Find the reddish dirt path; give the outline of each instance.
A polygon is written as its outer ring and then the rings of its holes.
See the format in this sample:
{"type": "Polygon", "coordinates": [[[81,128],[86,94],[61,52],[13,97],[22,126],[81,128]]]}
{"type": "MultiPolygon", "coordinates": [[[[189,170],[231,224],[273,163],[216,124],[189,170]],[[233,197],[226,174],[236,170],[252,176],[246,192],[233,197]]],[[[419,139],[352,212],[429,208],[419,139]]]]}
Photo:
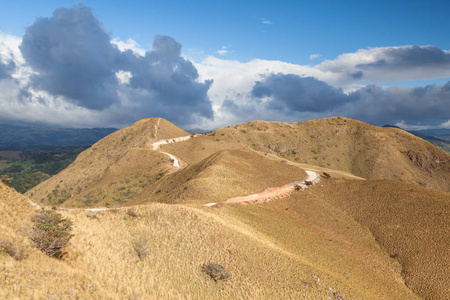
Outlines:
{"type": "MultiPolygon", "coordinates": [[[[267,202],[285,197],[291,194],[294,190],[299,189],[303,190],[319,182],[320,180],[320,176],[318,173],[311,171],[304,171],[307,173],[307,177],[302,181],[298,181],[290,183],[280,187],[269,188],[260,193],[243,196],[234,197],[227,200],[222,203],[234,203],[247,204],[262,203],[267,202]],[[307,184],[306,182],[310,182],[312,184],[307,184]]],[[[208,207],[217,205],[219,203],[209,203],[204,205],[208,207]]]]}

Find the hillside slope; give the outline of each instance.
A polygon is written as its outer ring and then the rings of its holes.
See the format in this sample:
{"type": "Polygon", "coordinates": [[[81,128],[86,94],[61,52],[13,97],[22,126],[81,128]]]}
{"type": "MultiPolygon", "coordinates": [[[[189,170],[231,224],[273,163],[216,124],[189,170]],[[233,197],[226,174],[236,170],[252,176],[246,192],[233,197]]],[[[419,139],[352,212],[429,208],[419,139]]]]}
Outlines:
{"type": "MultiPolygon", "coordinates": [[[[266,205],[258,205],[245,207],[234,205],[215,208],[152,203],[133,208],[131,213],[124,209],[103,212],[65,211],[59,212],[74,222],[74,237],[66,250],[69,254],[61,260],[50,258],[32,247],[23,235],[20,241],[25,245],[28,256],[23,261],[16,261],[1,252],[0,256],[4,263],[0,264],[0,298],[91,298],[126,299],[130,298],[157,299],[324,299],[419,299],[404,285],[399,273],[399,265],[377,246],[373,236],[363,227],[339,211],[333,212],[322,205],[304,211],[309,217],[312,231],[302,223],[292,222],[293,212],[287,215],[284,207],[276,212],[266,205]],[[202,272],[202,265],[209,262],[220,263],[230,272],[231,279],[215,282],[202,272]],[[146,256],[140,259],[133,248],[135,241],[145,241],[146,256]],[[288,243],[292,238],[304,246],[296,249],[288,243]],[[329,235],[335,235],[339,241],[336,245],[329,242],[329,235]],[[336,219],[343,224],[337,227],[328,221],[336,219]],[[361,252],[365,255],[354,255],[361,252]]],[[[8,223],[11,228],[18,228],[26,222],[33,209],[24,198],[8,188],[0,186],[0,203],[22,212],[12,202],[18,200],[25,209],[21,216],[8,223]]],[[[1,210],[0,214],[2,218],[8,215],[1,210]]]]}
{"type": "MultiPolygon", "coordinates": [[[[312,147],[335,147],[336,151],[324,151],[322,156],[344,169],[357,170],[368,167],[370,176],[386,176],[390,174],[379,157],[391,153],[398,159],[410,138],[394,131],[373,131],[371,126],[351,120],[335,118],[322,121],[306,130],[301,123],[293,124],[254,122],[222,129],[207,136],[189,137],[188,133],[162,119],[145,119],[105,138],[81,154],[70,167],[33,189],[29,194],[34,201],[50,206],[79,207],[105,206],[117,209],[95,212],[80,209],[60,210],[63,215],[74,222],[74,238],[63,261],[51,260],[61,265],[57,272],[62,279],[62,288],[48,286],[35,267],[43,254],[31,248],[22,231],[17,231],[23,243],[35,257],[4,269],[9,274],[19,268],[31,275],[26,288],[17,280],[0,288],[0,296],[19,295],[23,298],[76,297],[84,298],[207,299],[418,299],[418,296],[433,299],[444,299],[447,257],[449,193],[391,180],[366,180],[338,171],[330,171],[331,178],[324,177],[320,183],[266,203],[240,205],[224,203],[228,198],[256,193],[268,188],[303,179],[312,147]],[[202,272],[202,265],[209,262],[219,263],[229,270],[232,279],[215,282],[202,272]],[[181,136],[188,136],[180,142],[154,145],[155,141],[166,140],[170,142],[181,136]],[[210,208],[203,205],[210,202],[220,203],[210,208]],[[77,288],[66,285],[73,281],[77,288]],[[138,251],[146,257],[138,258],[138,251]]],[[[21,228],[33,209],[21,198],[27,214],[9,221],[10,227],[21,228]]],[[[433,163],[426,178],[434,180],[448,165],[444,160],[433,163]]],[[[412,140],[412,151],[419,151],[423,145],[412,140]]],[[[401,160],[397,163],[403,168],[413,167],[401,160]]],[[[56,277],[55,272],[43,267],[42,271],[56,277]]],[[[435,148],[419,153],[427,157],[435,148]]],[[[327,164],[316,170],[328,172],[327,164]]]]}
{"type": "Polygon", "coordinates": [[[450,156],[432,144],[402,130],[393,128],[381,128],[358,121],[340,117],[336,117],[289,124],[276,122],[255,121],[222,128],[209,134],[218,139],[226,141],[236,141],[246,145],[258,151],[275,154],[283,158],[297,162],[311,164],[349,172],[367,179],[392,179],[414,183],[430,188],[446,191],[450,191],[450,156]]]}
{"type": "Polygon", "coordinates": [[[151,118],[139,121],[132,125],[107,136],[80,154],[74,162],[61,172],[27,192],[36,202],[52,205],[64,204],[74,206],[104,205],[108,203],[111,205],[123,203],[135,197],[144,187],[157,178],[159,174],[167,172],[171,167],[168,157],[154,150],[151,145],[158,140],[190,135],[187,132],[167,121],[159,118],[151,118]]]}
{"type": "Polygon", "coordinates": [[[190,165],[179,171],[162,178],[149,192],[154,194],[158,191],[163,194],[159,201],[170,203],[190,202],[195,203],[222,202],[232,197],[251,194],[261,191],[269,187],[276,187],[305,178],[306,174],[302,169],[276,161],[267,158],[254,152],[239,150],[220,150],[197,163],[190,165]]]}
{"type": "Polygon", "coordinates": [[[424,299],[447,299],[449,294],[450,264],[449,248],[450,242],[450,193],[432,190],[406,183],[384,180],[370,181],[352,181],[337,179],[335,180],[327,180],[322,187],[313,189],[314,194],[350,216],[369,229],[383,248],[389,253],[391,257],[396,259],[402,264],[402,274],[409,287],[424,299]]]}
{"type": "Polygon", "coordinates": [[[100,293],[89,288],[92,282],[87,274],[64,262],[48,257],[34,247],[26,236],[26,231],[30,226],[30,219],[36,209],[20,194],[13,189],[0,182],[0,227],[0,244],[8,242],[18,249],[23,249],[23,256],[21,260],[17,260],[0,249],[0,295],[0,299],[59,299],[60,297],[68,299],[79,298],[101,298],[100,293]]]}

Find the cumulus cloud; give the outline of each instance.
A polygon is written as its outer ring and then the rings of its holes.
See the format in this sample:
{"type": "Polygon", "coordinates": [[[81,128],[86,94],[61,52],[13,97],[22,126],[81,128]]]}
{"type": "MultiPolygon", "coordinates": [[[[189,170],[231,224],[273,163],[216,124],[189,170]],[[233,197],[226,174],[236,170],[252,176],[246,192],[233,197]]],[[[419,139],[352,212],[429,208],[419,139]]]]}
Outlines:
{"type": "Polygon", "coordinates": [[[198,71],[190,61],[185,59],[181,55],[181,45],[172,38],[167,36],[156,36],[153,42],[152,52],[146,52],[146,56],[136,58],[136,63],[130,65],[127,70],[131,72],[132,76],[129,81],[129,86],[134,89],[140,90],[140,97],[144,96],[149,105],[147,106],[159,110],[159,115],[171,119],[177,118],[179,122],[184,124],[189,123],[190,119],[203,116],[212,119],[213,113],[210,100],[209,99],[207,93],[212,81],[208,80],[201,82],[198,81],[198,71]]]}
{"type": "Polygon", "coordinates": [[[363,79],[375,82],[386,81],[422,80],[427,79],[446,78],[450,77],[450,52],[438,48],[434,46],[401,46],[397,47],[381,47],[377,48],[361,49],[353,53],[342,54],[333,60],[326,60],[315,67],[322,72],[330,72],[338,75],[335,82],[337,84],[347,84],[351,81],[363,79]]]}
{"type": "MultiPolygon", "coordinates": [[[[408,126],[450,126],[448,104],[450,83],[411,88],[395,86],[395,81],[417,80],[450,78],[450,51],[431,46],[408,46],[361,49],[353,53],[345,53],[332,60],[325,60],[315,65],[302,65],[259,59],[243,62],[211,56],[200,62],[193,62],[183,57],[180,44],[169,36],[155,36],[151,50],[144,50],[133,40],[112,39],[103,26],[92,14],[90,9],[79,4],[70,9],[59,9],[49,18],[40,18],[28,28],[22,38],[0,34],[0,122],[22,122],[49,124],[61,126],[125,126],[141,118],[156,116],[165,118],[186,128],[201,127],[210,129],[256,119],[290,122],[339,115],[355,118],[375,124],[411,124],[408,126]]],[[[225,46],[216,53],[222,57],[231,50],[225,46]]],[[[321,55],[313,53],[309,59],[317,59],[321,55]]]]}
{"type": "Polygon", "coordinates": [[[0,104],[2,108],[0,120],[12,122],[22,119],[29,123],[49,123],[67,126],[125,126],[139,119],[149,117],[164,117],[179,125],[193,124],[204,118],[213,119],[212,105],[208,95],[208,90],[212,84],[212,80],[199,81],[199,75],[195,66],[181,55],[181,45],[169,36],[155,36],[151,51],[143,51],[131,38],[124,43],[117,39],[113,40],[105,31],[102,24],[93,16],[91,10],[81,4],[77,4],[72,9],[57,9],[51,18],[40,18],[26,30],[25,34],[18,44],[12,45],[5,34],[0,34],[0,75],[1,85],[8,88],[8,92],[0,94],[0,104]]]}
{"type": "Polygon", "coordinates": [[[111,44],[109,35],[105,32],[98,20],[93,16],[90,9],[79,4],[71,9],[59,9],[54,12],[52,18],[39,18],[34,24],[27,28],[20,48],[23,56],[27,62],[37,73],[32,76],[31,83],[34,88],[46,91],[53,95],[65,96],[68,101],[85,108],[101,110],[118,101],[116,87],[118,83],[114,70],[115,59],[119,54],[119,49],[111,44]]]}
{"type": "Polygon", "coordinates": [[[273,23],[274,22],[264,19],[262,19],[262,24],[268,25],[272,25],[273,23]]]}
{"type": "Polygon", "coordinates": [[[348,116],[362,120],[371,123],[381,125],[388,123],[393,124],[400,121],[419,124],[437,125],[447,122],[450,115],[450,107],[449,103],[450,95],[450,81],[445,84],[411,88],[407,87],[399,87],[395,86],[384,89],[375,85],[368,85],[348,95],[351,100],[348,105],[343,107],[343,111],[346,111],[348,116]]]}
{"type": "Polygon", "coordinates": [[[123,41],[117,38],[111,39],[111,43],[115,45],[119,48],[120,51],[124,52],[128,50],[130,50],[137,56],[144,56],[146,51],[145,49],[141,48],[139,44],[134,40],[130,38],[129,38],[125,41],[123,41]]]}
{"type": "Polygon", "coordinates": [[[294,111],[320,112],[330,110],[336,107],[340,106],[348,100],[345,94],[340,90],[312,77],[301,77],[297,75],[289,74],[271,74],[260,81],[256,82],[251,92],[252,97],[259,99],[267,99],[264,104],[270,109],[281,110],[287,113],[294,111]]]}
{"type": "Polygon", "coordinates": [[[0,61],[0,79],[8,78],[12,75],[11,74],[15,68],[15,64],[14,62],[10,62],[6,64],[0,61]]]}
{"type": "Polygon", "coordinates": [[[243,111],[259,110],[262,106],[266,113],[272,112],[273,116],[279,116],[280,112],[287,116],[310,117],[319,113],[322,117],[332,115],[339,115],[354,118],[377,125],[392,124],[400,122],[437,125],[446,123],[450,114],[450,107],[447,102],[450,97],[450,81],[445,84],[412,88],[395,86],[384,89],[376,85],[368,85],[350,93],[346,93],[312,77],[302,77],[291,74],[271,74],[260,81],[255,82],[249,98],[244,101],[234,101],[228,100],[223,103],[221,109],[235,113],[242,109],[243,111]]]}

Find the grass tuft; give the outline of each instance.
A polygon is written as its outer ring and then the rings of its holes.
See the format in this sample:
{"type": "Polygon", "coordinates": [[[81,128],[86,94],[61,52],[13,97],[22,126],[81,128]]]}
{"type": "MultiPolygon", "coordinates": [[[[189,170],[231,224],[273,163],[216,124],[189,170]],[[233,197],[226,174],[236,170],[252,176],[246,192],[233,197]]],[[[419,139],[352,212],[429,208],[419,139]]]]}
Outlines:
{"type": "Polygon", "coordinates": [[[19,261],[23,260],[26,256],[24,248],[20,245],[14,244],[11,241],[3,239],[1,240],[0,241],[0,251],[4,251],[12,257],[17,261],[19,261]]]}
{"type": "Polygon", "coordinates": [[[217,281],[221,280],[225,280],[231,277],[229,273],[226,269],[226,268],[219,264],[213,263],[207,263],[202,266],[202,271],[208,275],[217,282],[217,281]]]}
{"type": "Polygon", "coordinates": [[[149,243],[149,239],[145,236],[143,235],[141,235],[139,236],[133,240],[132,245],[135,252],[139,259],[142,260],[150,254],[150,248],[148,244],[149,243]]]}

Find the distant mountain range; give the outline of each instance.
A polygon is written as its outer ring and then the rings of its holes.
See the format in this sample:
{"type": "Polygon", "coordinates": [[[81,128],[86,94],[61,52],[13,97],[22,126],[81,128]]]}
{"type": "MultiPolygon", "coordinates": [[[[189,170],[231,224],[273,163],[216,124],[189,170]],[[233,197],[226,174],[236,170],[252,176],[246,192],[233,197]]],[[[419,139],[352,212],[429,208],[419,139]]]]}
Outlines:
{"type": "Polygon", "coordinates": [[[22,126],[16,126],[0,124],[0,150],[17,150],[58,148],[86,148],[97,142],[99,140],[117,130],[116,128],[86,128],[80,129],[58,128],[46,128],[22,126]]]}
{"type": "MultiPolygon", "coordinates": [[[[450,129],[425,129],[427,130],[406,131],[427,141],[444,150],[445,152],[450,153],[450,129]]],[[[383,126],[384,127],[390,127],[405,130],[397,126],[388,124],[383,126]]]]}

